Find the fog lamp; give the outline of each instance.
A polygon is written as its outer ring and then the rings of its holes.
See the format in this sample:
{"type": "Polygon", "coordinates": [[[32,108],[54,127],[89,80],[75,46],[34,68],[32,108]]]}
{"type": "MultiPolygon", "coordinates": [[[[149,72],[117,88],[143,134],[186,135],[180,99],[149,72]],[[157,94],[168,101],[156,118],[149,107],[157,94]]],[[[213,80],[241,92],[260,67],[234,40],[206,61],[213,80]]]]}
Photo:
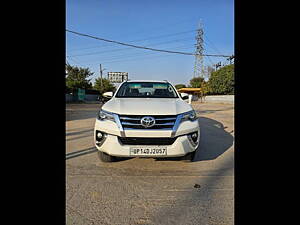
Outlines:
{"type": "Polygon", "coordinates": [[[191,137],[194,142],[196,142],[198,137],[198,132],[196,132],[192,134],[191,137]]]}
{"type": "Polygon", "coordinates": [[[100,140],[101,140],[103,136],[101,132],[97,132],[97,139],[100,140]]]}
{"type": "Polygon", "coordinates": [[[198,142],[198,132],[194,132],[188,135],[188,139],[190,142],[194,147],[197,146],[198,142]]]}
{"type": "Polygon", "coordinates": [[[102,132],[98,131],[97,130],[95,135],[96,143],[98,146],[102,145],[105,140],[106,134],[102,132]]]}

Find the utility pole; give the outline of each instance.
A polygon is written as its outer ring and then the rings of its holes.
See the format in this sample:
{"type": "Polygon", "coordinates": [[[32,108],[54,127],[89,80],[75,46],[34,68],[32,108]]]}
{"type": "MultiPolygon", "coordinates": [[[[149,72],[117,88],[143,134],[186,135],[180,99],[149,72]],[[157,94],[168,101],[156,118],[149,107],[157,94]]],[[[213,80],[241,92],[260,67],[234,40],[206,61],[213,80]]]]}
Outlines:
{"type": "Polygon", "coordinates": [[[100,82],[101,86],[100,84],[101,88],[101,94],[103,90],[102,74],[103,71],[102,70],[102,65],[100,63],[100,82]]]}
{"type": "Polygon", "coordinates": [[[103,88],[103,79],[102,81],[103,77],[102,79],[103,75],[103,71],[107,69],[102,69],[102,65],[100,63],[100,80],[101,92],[102,94],[103,88]]]}

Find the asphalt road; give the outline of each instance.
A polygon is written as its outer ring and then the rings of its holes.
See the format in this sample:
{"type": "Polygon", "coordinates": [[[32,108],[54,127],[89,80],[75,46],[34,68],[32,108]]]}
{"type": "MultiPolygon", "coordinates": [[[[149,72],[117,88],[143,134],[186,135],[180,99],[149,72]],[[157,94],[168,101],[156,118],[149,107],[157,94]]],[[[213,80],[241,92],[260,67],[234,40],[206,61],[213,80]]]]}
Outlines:
{"type": "Polygon", "coordinates": [[[200,118],[201,140],[195,162],[190,162],[178,159],[161,159],[141,158],[125,159],[111,163],[103,163],[97,158],[96,149],[93,145],[93,129],[95,118],[100,106],[96,104],[67,104],[66,109],[66,175],[67,179],[66,190],[66,216],[67,224],[111,224],[115,225],[136,224],[172,224],[227,225],[234,224],[234,109],[232,104],[194,103],[193,106],[200,118]]]}

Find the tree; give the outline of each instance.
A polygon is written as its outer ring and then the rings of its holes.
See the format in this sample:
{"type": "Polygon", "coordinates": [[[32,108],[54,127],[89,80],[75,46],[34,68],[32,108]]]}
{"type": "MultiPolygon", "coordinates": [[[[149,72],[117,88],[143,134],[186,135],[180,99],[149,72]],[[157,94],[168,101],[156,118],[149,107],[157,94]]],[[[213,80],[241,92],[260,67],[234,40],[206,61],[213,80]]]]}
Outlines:
{"type": "Polygon", "coordinates": [[[207,66],[207,76],[209,79],[213,71],[214,73],[215,69],[211,66],[207,66]]]}
{"type": "Polygon", "coordinates": [[[227,65],[214,72],[213,71],[209,80],[209,85],[212,93],[217,94],[234,94],[234,64],[230,64],[232,65],[227,65]]]}
{"type": "Polygon", "coordinates": [[[183,88],[187,87],[186,86],[185,84],[179,84],[175,85],[175,87],[177,90],[183,88]]]}
{"type": "Polygon", "coordinates": [[[204,82],[204,78],[202,77],[195,77],[191,79],[190,82],[190,86],[193,88],[199,88],[201,87],[201,83],[204,82]]]}
{"type": "Polygon", "coordinates": [[[98,78],[95,80],[94,89],[99,91],[101,95],[105,92],[113,91],[113,93],[116,89],[114,85],[107,79],[103,78],[102,79],[103,90],[101,90],[101,78],[98,78]]]}
{"type": "Polygon", "coordinates": [[[205,81],[201,83],[201,88],[200,86],[202,94],[205,96],[211,92],[209,84],[210,83],[205,81]]]}
{"type": "Polygon", "coordinates": [[[91,72],[88,68],[83,68],[69,65],[68,63],[66,66],[66,89],[68,90],[72,90],[73,92],[79,88],[84,89],[88,89],[92,87],[92,82],[91,84],[90,79],[86,79],[95,73],[91,72]]]}

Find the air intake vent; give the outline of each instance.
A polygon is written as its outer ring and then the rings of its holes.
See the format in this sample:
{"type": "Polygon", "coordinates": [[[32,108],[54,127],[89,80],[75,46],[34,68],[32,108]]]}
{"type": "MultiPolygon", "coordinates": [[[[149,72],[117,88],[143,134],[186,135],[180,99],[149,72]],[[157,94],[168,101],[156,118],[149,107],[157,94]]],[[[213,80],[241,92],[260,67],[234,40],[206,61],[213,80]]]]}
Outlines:
{"type": "Polygon", "coordinates": [[[128,137],[124,138],[122,137],[118,137],[120,143],[124,145],[172,145],[175,141],[177,137],[171,138],[138,138],[128,137]]]}

